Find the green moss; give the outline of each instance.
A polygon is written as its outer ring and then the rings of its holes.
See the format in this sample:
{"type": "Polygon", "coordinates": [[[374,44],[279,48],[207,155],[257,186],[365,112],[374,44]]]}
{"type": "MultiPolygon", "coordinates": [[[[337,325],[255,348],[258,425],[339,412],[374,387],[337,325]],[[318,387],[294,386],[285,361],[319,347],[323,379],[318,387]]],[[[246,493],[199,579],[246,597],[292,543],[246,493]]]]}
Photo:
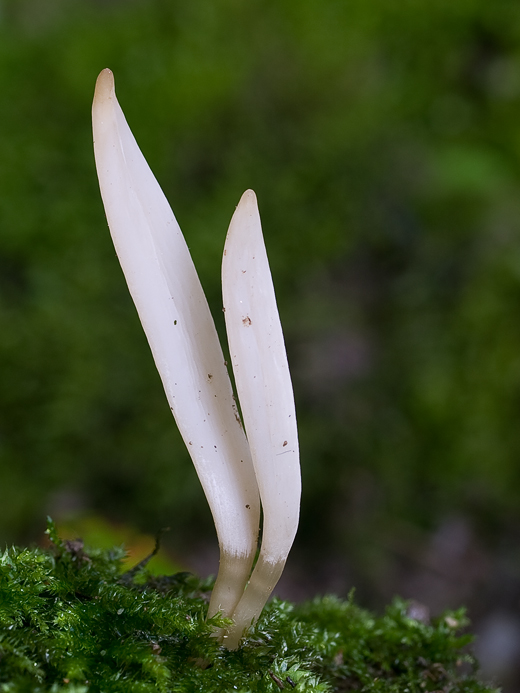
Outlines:
{"type": "Polygon", "coordinates": [[[0,557],[0,691],[16,693],[52,691],[120,693],[193,692],[342,691],[405,692],[442,691],[474,693],[492,690],[475,679],[475,660],[461,650],[472,638],[458,634],[467,624],[462,611],[448,614],[431,625],[411,619],[407,602],[396,600],[379,619],[356,606],[351,598],[345,601],[329,596],[299,606],[276,599],[266,607],[261,618],[240,649],[232,653],[219,646],[212,634],[212,626],[225,624],[219,617],[205,621],[209,584],[187,573],[157,578],[141,570],[122,573],[123,549],[85,551],[81,541],[61,541],[49,522],[50,550],[8,548],[0,557]]]}

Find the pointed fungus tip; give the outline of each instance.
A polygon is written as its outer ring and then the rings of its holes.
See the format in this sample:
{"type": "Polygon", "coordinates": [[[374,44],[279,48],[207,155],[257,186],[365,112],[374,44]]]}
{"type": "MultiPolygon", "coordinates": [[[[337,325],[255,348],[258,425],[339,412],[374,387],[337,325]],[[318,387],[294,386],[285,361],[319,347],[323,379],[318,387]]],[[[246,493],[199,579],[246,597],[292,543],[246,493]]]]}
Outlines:
{"type": "Polygon", "coordinates": [[[100,73],[97,79],[95,88],[95,92],[94,101],[98,98],[103,99],[110,97],[115,90],[114,83],[114,77],[113,72],[108,68],[104,68],[100,73]]]}
{"type": "Polygon", "coordinates": [[[258,213],[258,206],[256,194],[252,189],[247,189],[242,195],[235,211],[235,214],[238,214],[240,218],[243,218],[242,215],[252,216],[256,216],[258,213]]]}
{"type": "Polygon", "coordinates": [[[247,189],[243,194],[239,203],[257,204],[257,200],[255,192],[251,189],[247,189]]]}

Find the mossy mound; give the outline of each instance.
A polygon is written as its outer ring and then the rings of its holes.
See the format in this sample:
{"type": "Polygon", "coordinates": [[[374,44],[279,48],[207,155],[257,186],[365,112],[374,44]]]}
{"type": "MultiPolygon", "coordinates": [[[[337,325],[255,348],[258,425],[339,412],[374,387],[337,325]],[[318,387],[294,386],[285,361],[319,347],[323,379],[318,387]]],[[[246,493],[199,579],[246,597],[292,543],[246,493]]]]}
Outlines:
{"type": "Polygon", "coordinates": [[[275,600],[266,607],[261,618],[240,649],[232,653],[221,647],[212,635],[213,627],[225,624],[218,617],[205,622],[209,584],[186,573],[160,578],[150,576],[144,569],[122,573],[123,549],[85,551],[81,542],[62,542],[50,523],[51,550],[8,548],[0,557],[0,691],[8,693],[76,693],[231,692],[326,691],[475,693],[494,690],[477,681],[475,660],[461,650],[472,638],[459,632],[468,624],[462,611],[446,614],[431,625],[414,619],[407,603],[397,599],[380,619],[354,605],[352,598],[346,601],[327,596],[301,605],[275,600]]]}

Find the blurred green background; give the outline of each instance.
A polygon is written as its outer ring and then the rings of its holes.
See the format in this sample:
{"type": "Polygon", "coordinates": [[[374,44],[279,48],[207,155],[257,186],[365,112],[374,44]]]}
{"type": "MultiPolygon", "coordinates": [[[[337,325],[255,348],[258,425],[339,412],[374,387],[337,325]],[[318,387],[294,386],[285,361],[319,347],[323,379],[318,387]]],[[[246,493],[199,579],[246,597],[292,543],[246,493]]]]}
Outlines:
{"type": "Polygon", "coordinates": [[[303,482],[301,526],[279,593],[297,599],[330,590],[344,595],[354,584],[362,604],[378,607],[396,592],[426,604],[433,612],[465,602],[481,633],[483,665],[515,687],[514,665],[497,666],[506,646],[488,654],[502,636],[520,661],[520,3],[516,0],[189,0],[0,0],[0,543],[39,541],[47,512],[59,522],[90,516],[151,534],[168,524],[167,548],[179,565],[215,573],[218,553],[210,513],[175,425],[110,241],[93,166],[90,108],[96,76],[107,65],[115,72],[118,96],[129,122],[184,231],[221,334],[220,260],[227,226],[242,192],[252,186],[258,196],[292,371],[299,418],[303,482]]]}

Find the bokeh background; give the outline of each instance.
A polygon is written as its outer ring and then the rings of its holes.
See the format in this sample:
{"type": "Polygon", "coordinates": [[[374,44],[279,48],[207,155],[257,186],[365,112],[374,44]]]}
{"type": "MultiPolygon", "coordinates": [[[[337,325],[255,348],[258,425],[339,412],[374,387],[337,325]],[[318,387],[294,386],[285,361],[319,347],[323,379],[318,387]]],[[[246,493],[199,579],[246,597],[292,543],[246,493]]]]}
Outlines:
{"type": "Polygon", "coordinates": [[[300,428],[303,492],[300,532],[277,594],[298,600],[331,590],[343,596],[354,586],[361,604],[378,610],[396,593],[426,605],[432,614],[466,603],[478,635],[477,647],[485,672],[511,692],[520,690],[520,39],[520,3],[514,0],[143,0],[0,0],[0,544],[40,542],[47,513],[61,523],[125,537],[152,535],[167,524],[172,529],[163,540],[172,565],[213,574],[219,558],[212,521],[199,484],[175,426],[111,244],[97,186],[92,151],[90,107],[96,75],[106,65],[114,70],[119,99],[141,148],[171,202],[186,237],[223,338],[219,263],[228,224],[241,193],[250,186],[257,191],[294,381],[300,428]]]}

